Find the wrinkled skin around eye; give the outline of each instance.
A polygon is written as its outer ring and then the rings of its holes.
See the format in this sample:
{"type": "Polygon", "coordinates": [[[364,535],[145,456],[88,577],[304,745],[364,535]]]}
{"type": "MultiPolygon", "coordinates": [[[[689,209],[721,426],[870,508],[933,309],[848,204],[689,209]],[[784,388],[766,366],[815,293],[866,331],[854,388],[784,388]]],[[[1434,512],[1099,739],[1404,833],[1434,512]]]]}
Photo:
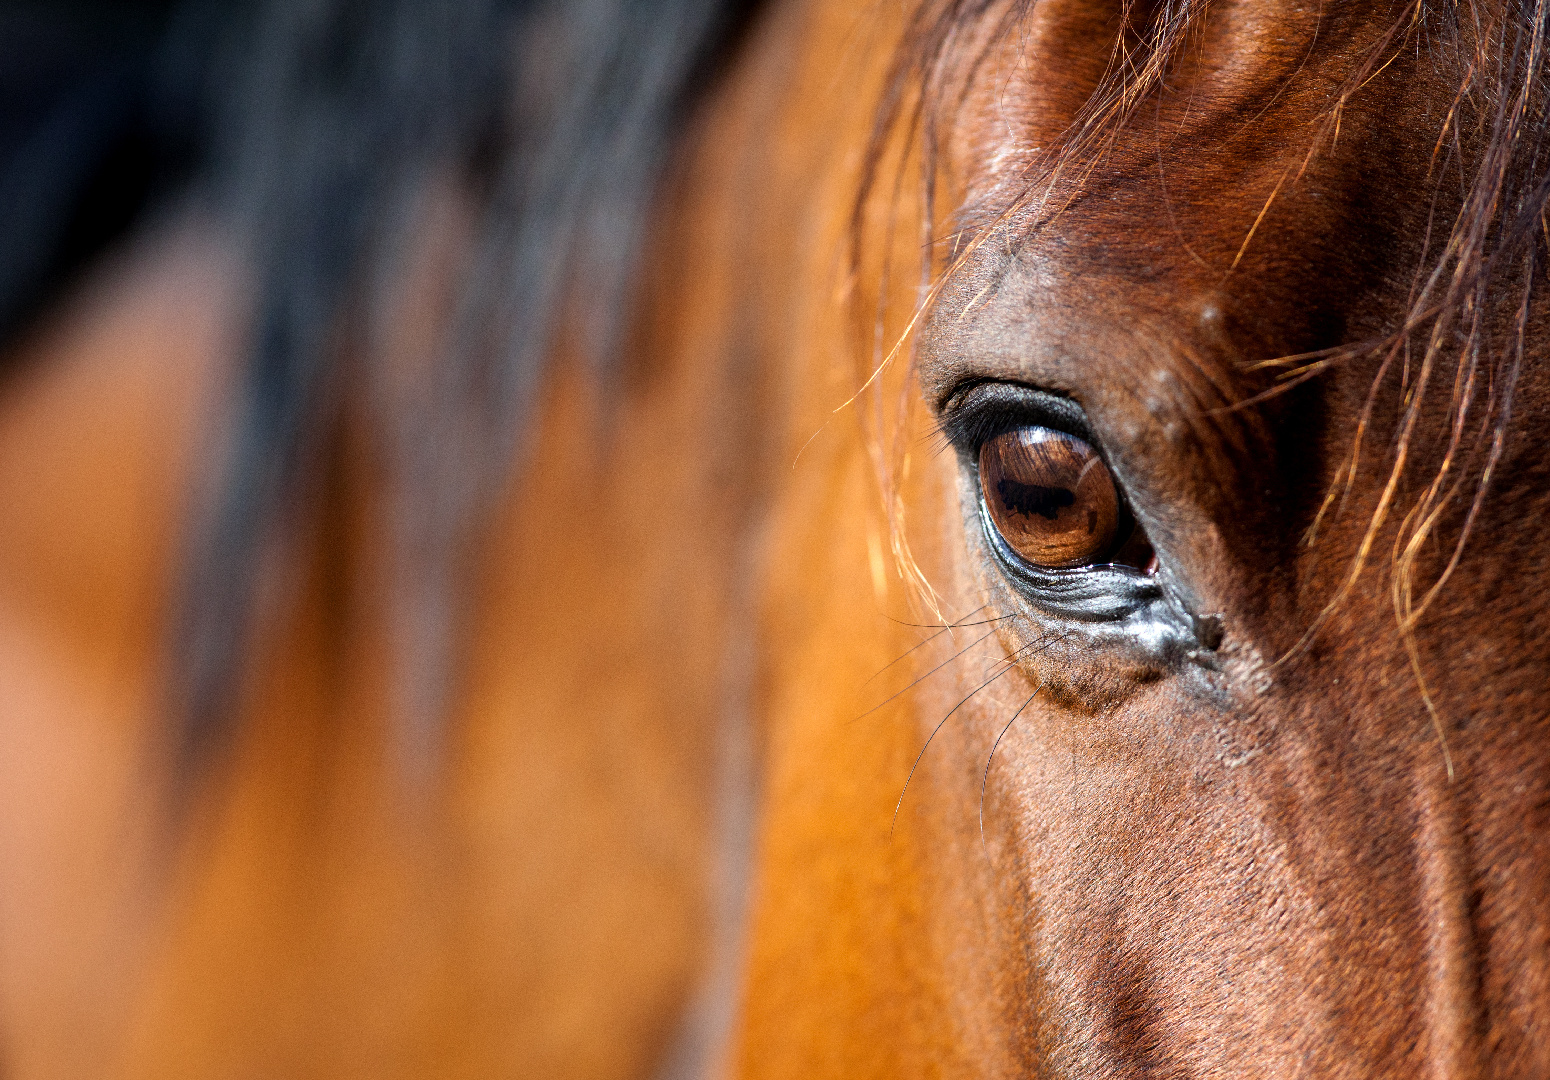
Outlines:
{"type": "Polygon", "coordinates": [[[1029,564],[1052,569],[1074,568],[1106,560],[1114,550],[1121,517],[1119,496],[1109,471],[1090,445],[1077,437],[1032,424],[987,439],[979,451],[979,472],[982,496],[992,521],[1009,547],[1029,564]]]}

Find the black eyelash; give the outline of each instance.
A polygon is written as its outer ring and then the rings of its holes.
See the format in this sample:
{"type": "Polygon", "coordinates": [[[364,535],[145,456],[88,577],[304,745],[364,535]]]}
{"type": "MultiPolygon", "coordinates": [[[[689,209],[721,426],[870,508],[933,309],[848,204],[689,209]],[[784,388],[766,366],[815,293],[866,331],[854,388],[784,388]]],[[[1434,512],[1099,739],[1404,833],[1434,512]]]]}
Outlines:
{"type": "Polygon", "coordinates": [[[985,442],[1008,431],[1031,425],[1046,427],[1084,440],[1096,448],[1098,444],[1079,405],[1070,399],[1019,384],[990,381],[979,381],[956,388],[942,406],[939,430],[949,443],[961,452],[974,457],[985,442]]]}

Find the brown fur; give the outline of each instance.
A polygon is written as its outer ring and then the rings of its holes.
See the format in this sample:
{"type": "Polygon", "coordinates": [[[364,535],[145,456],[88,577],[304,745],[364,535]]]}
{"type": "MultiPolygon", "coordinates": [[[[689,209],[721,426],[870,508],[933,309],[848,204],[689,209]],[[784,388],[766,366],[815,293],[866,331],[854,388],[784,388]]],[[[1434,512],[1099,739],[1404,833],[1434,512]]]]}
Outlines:
{"type": "MultiPolygon", "coordinates": [[[[1437,26],[1402,6],[1124,6],[1077,0],[867,14],[825,0],[792,0],[767,11],[731,76],[694,123],[661,201],[623,388],[606,395],[561,355],[529,463],[488,530],[446,744],[431,762],[403,751],[385,514],[398,480],[369,409],[345,409],[303,548],[273,587],[247,676],[242,739],[202,785],[190,827],[172,843],[158,816],[172,763],[158,706],[158,645],[194,473],[244,313],[244,278],[208,221],[151,241],[99,276],[28,339],[0,406],[0,657],[5,816],[0,863],[0,1046],[13,1076],[649,1076],[664,1063],[738,1076],[1542,1076],[1550,1074],[1550,790],[1543,690],[1550,663],[1547,617],[1545,309],[1521,260],[1541,243],[1469,218],[1481,184],[1517,184],[1491,154],[1512,85],[1458,90],[1505,22],[1437,26]],[[985,557],[958,462],[931,447],[932,411],[967,376],[1029,382],[1081,401],[1179,588],[1224,631],[1208,662],[1167,663],[1056,633],[985,557]],[[1423,307],[1415,284],[1442,265],[1458,308],[1423,307]],[[1424,241],[1479,233],[1479,258],[1424,241]],[[932,592],[893,571],[889,535],[932,592]],[[1445,118],[1459,140],[1450,164],[1435,157],[1445,118]],[[1285,357],[1311,378],[1277,381],[1285,357]],[[1509,418],[1505,365],[1520,369],[1509,418]],[[1174,13],[1163,45],[1145,27],[1174,13]]],[[[469,242],[453,195],[426,215],[390,336],[412,374],[447,313],[435,287],[469,242]]]]}

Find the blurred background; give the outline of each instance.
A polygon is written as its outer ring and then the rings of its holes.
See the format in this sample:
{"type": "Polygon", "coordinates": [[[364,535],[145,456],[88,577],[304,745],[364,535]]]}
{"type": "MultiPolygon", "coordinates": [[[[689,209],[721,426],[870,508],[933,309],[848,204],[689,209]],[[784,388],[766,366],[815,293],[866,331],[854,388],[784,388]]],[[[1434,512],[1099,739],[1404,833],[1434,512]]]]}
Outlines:
{"type": "MultiPolygon", "coordinates": [[[[191,0],[0,2],[0,933],[0,1074],[7,1077],[689,1075],[703,1067],[722,1001],[697,1005],[717,903],[706,847],[716,826],[715,662],[716,632],[691,594],[665,602],[656,622],[615,620],[611,646],[640,666],[677,672],[670,702],[621,678],[589,689],[567,672],[596,644],[595,627],[571,625],[583,576],[600,593],[670,574],[573,538],[605,531],[512,481],[582,419],[624,409],[641,252],[681,143],[756,21],[748,0],[191,0]]],[[[717,546],[713,523],[690,527],[683,542],[717,546]]]]}

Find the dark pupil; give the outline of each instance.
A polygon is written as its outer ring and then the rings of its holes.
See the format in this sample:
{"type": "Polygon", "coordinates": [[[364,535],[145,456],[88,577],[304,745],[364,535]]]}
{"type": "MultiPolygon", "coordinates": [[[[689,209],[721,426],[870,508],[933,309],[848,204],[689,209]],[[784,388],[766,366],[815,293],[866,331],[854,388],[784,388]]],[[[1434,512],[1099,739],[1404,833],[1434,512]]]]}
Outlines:
{"type": "Polygon", "coordinates": [[[996,489],[1003,505],[1013,512],[1026,516],[1039,515],[1051,521],[1055,520],[1060,509],[1073,506],[1075,502],[1075,492],[1065,488],[1026,484],[1004,477],[997,480],[996,489]]]}

